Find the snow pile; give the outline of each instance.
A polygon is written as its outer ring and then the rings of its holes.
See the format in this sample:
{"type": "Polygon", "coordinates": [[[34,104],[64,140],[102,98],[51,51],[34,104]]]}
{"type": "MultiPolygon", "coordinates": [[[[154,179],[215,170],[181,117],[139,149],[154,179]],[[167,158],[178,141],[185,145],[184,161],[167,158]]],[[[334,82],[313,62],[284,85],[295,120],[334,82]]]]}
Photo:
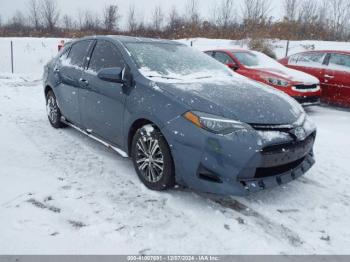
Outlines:
{"type": "MultiPolygon", "coordinates": [[[[0,73],[11,73],[11,61],[10,42],[13,41],[14,49],[14,67],[15,73],[26,74],[35,74],[38,76],[42,75],[44,65],[53,57],[57,54],[58,43],[63,39],[59,38],[11,38],[5,37],[0,39],[0,73]]],[[[202,51],[210,49],[222,48],[235,49],[247,49],[247,40],[241,40],[210,39],[200,38],[195,38],[193,39],[186,39],[176,40],[179,42],[189,45],[193,42],[193,47],[202,51]]],[[[326,49],[337,50],[350,50],[350,43],[346,42],[309,41],[290,41],[289,55],[304,51],[315,49],[316,50],[326,49]]],[[[275,52],[278,58],[283,58],[285,55],[287,41],[284,40],[271,40],[273,44],[275,52]]]]}
{"type": "MultiPolygon", "coordinates": [[[[238,40],[216,39],[194,38],[192,39],[182,39],[178,41],[187,45],[191,45],[191,41],[194,47],[202,51],[213,49],[248,49],[248,40],[238,40]]],[[[348,42],[319,41],[311,40],[305,40],[301,41],[290,41],[288,55],[296,54],[296,53],[313,50],[337,50],[350,51],[350,43],[348,42]]],[[[287,44],[287,40],[271,40],[273,47],[278,59],[285,57],[287,44]]]]}

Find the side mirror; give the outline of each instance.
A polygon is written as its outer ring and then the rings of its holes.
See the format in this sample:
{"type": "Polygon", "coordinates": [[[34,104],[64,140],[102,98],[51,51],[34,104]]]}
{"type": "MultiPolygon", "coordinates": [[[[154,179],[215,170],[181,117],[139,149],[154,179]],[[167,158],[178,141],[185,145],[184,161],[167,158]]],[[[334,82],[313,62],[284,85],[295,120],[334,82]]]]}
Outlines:
{"type": "Polygon", "coordinates": [[[117,83],[124,83],[123,76],[123,69],[119,67],[114,67],[112,68],[105,68],[100,70],[97,75],[100,79],[105,81],[117,83]]]}
{"type": "Polygon", "coordinates": [[[239,69],[238,65],[237,65],[233,63],[230,63],[226,64],[228,67],[235,71],[239,69]]]}

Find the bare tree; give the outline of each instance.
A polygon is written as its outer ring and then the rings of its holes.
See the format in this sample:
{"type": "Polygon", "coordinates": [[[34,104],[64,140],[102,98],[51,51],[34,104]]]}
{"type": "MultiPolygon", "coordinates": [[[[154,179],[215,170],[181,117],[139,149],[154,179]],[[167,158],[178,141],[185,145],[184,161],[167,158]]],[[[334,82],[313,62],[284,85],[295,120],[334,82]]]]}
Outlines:
{"type": "Polygon", "coordinates": [[[268,19],[269,14],[271,10],[271,4],[270,0],[244,0],[243,9],[244,20],[249,21],[254,24],[259,23],[268,19]]]}
{"type": "Polygon", "coordinates": [[[116,30],[118,30],[118,27],[119,21],[121,17],[119,13],[119,7],[116,5],[108,5],[110,6],[106,6],[104,10],[103,17],[104,29],[110,32],[116,30]]]}
{"type": "Polygon", "coordinates": [[[53,32],[55,29],[59,20],[60,13],[59,9],[55,0],[42,0],[42,9],[41,11],[44,22],[44,24],[45,28],[49,30],[51,32],[53,32]]]}
{"type": "Polygon", "coordinates": [[[100,27],[101,22],[98,16],[98,15],[92,13],[92,12],[88,10],[87,9],[83,15],[82,25],[82,29],[92,31],[98,30],[100,27]]]}
{"type": "Polygon", "coordinates": [[[164,15],[161,6],[156,6],[153,12],[153,27],[156,31],[160,31],[162,28],[164,20],[164,15]]]}
{"type": "Polygon", "coordinates": [[[234,0],[221,0],[220,4],[214,9],[214,21],[216,24],[224,29],[226,29],[233,23],[234,19],[234,14],[233,10],[234,4],[234,0]]]}
{"type": "Polygon", "coordinates": [[[296,17],[298,9],[299,4],[299,0],[284,0],[284,6],[283,4],[284,10],[284,15],[286,19],[290,21],[294,21],[296,17]]]}
{"type": "Polygon", "coordinates": [[[168,25],[171,29],[172,28],[176,27],[176,23],[177,25],[178,23],[181,19],[177,10],[175,6],[173,6],[170,11],[168,19],[168,25]]]}
{"type": "Polygon", "coordinates": [[[17,31],[23,30],[26,26],[26,20],[22,12],[18,10],[17,10],[9,21],[8,26],[14,30],[19,30],[17,31]]]}
{"type": "Polygon", "coordinates": [[[305,25],[310,25],[314,24],[318,17],[318,4],[316,1],[304,0],[303,1],[298,12],[298,21],[305,25]]]}
{"type": "Polygon", "coordinates": [[[134,4],[130,4],[129,7],[127,19],[127,25],[129,32],[134,33],[136,31],[138,23],[137,24],[136,13],[135,5],[134,4]]]}
{"type": "Polygon", "coordinates": [[[64,28],[70,30],[68,29],[72,29],[74,28],[74,24],[73,20],[70,16],[66,14],[67,15],[64,15],[62,20],[64,28]]]}
{"type": "Polygon", "coordinates": [[[28,14],[30,24],[37,30],[40,29],[41,25],[40,6],[40,2],[37,0],[29,0],[27,3],[28,10],[29,16],[28,14]]]}
{"type": "Polygon", "coordinates": [[[328,0],[322,0],[319,4],[317,12],[318,17],[317,22],[317,23],[319,27],[324,29],[329,28],[329,20],[328,16],[329,8],[329,4],[328,0]]]}
{"type": "Polygon", "coordinates": [[[341,38],[341,37],[348,26],[349,26],[350,12],[349,7],[350,9],[350,1],[348,0],[330,0],[328,1],[329,13],[328,11],[330,26],[330,30],[333,34],[333,36],[337,39],[341,38]]]}
{"type": "Polygon", "coordinates": [[[176,7],[174,6],[173,6],[170,11],[169,16],[168,14],[167,30],[171,35],[174,35],[174,33],[176,38],[178,33],[181,30],[183,25],[184,25],[184,21],[183,17],[180,16],[176,7]]]}
{"type": "Polygon", "coordinates": [[[186,7],[187,19],[192,26],[196,26],[200,24],[200,14],[199,9],[198,0],[188,0],[187,6],[186,7]]]}

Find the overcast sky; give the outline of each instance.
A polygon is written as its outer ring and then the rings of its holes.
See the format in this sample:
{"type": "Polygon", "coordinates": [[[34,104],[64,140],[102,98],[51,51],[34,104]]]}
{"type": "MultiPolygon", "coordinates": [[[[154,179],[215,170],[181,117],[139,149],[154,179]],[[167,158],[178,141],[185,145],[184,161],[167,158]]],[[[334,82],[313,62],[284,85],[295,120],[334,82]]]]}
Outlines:
{"type": "MultiPolygon", "coordinates": [[[[166,13],[172,6],[176,6],[180,13],[186,12],[185,11],[186,4],[189,0],[56,0],[62,13],[64,14],[68,14],[74,17],[80,12],[85,12],[83,11],[88,10],[101,15],[103,7],[109,4],[118,4],[123,21],[125,21],[127,16],[127,12],[129,5],[134,3],[140,20],[146,22],[150,21],[152,12],[155,6],[160,5],[166,13]]],[[[24,14],[27,10],[27,4],[28,0],[0,0],[0,15],[4,23],[5,21],[14,14],[16,10],[21,10],[24,14]]],[[[221,0],[198,0],[200,9],[202,16],[208,17],[212,13],[213,7],[221,0]]],[[[270,0],[273,5],[272,8],[271,15],[277,18],[281,18],[282,0],[270,0]]],[[[240,6],[244,0],[235,0],[237,3],[237,14],[240,15],[240,6]]]]}

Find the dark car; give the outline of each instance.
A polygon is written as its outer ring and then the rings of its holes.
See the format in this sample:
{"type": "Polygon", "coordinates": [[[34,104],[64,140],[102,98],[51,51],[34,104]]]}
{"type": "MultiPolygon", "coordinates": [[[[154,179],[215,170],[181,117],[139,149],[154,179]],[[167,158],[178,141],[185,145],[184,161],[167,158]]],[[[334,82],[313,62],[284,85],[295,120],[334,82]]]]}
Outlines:
{"type": "Polygon", "coordinates": [[[244,194],[280,185],[293,180],[302,175],[314,164],[313,147],[316,133],[316,129],[299,104],[288,96],[269,87],[263,88],[257,83],[236,74],[220,63],[206,55],[189,47],[172,41],[117,36],[101,37],[84,38],[68,44],[45,68],[44,79],[44,87],[49,121],[53,127],[58,128],[67,125],[71,126],[115,150],[125,157],[131,157],[140,180],[149,188],[155,190],[163,190],[173,187],[176,183],[196,190],[220,194],[244,194]]]}
{"type": "Polygon", "coordinates": [[[213,50],[204,52],[213,57],[217,60],[225,64],[230,68],[234,70],[238,73],[256,81],[264,83],[284,92],[292,97],[305,106],[319,104],[321,94],[320,83],[318,79],[312,75],[288,68],[262,53],[255,51],[240,49],[229,50],[223,49],[213,50]]]}
{"type": "Polygon", "coordinates": [[[350,51],[333,51],[321,50],[319,51],[311,51],[295,54],[280,60],[280,63],[288,67],[302,71],[312,75],[318,78],[321,84],[322,94],[322,101],[326,103],[331,104],[348,107],[350,107],[350,51]]]}

